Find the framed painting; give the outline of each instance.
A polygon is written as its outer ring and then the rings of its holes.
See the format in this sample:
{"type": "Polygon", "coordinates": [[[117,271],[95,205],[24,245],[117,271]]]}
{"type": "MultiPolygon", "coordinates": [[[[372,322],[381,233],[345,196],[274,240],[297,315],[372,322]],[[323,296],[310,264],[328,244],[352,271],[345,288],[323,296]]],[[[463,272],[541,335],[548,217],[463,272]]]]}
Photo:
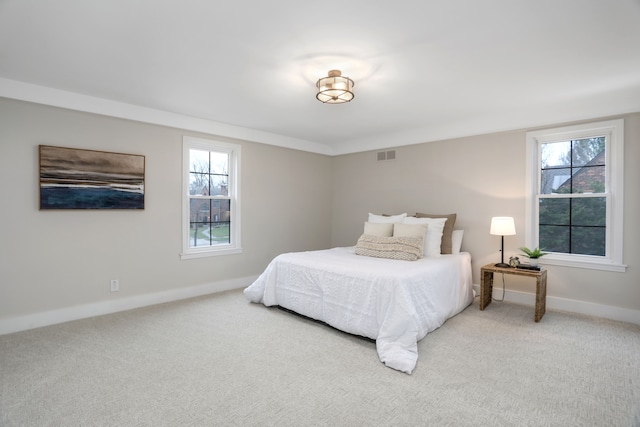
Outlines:
{"type": "Polygon", "coordinates": [[[144,209],[145,175],[145,156],[137,155],[39,145],[39,174],[40,210],[63,209],[144,209]]]}

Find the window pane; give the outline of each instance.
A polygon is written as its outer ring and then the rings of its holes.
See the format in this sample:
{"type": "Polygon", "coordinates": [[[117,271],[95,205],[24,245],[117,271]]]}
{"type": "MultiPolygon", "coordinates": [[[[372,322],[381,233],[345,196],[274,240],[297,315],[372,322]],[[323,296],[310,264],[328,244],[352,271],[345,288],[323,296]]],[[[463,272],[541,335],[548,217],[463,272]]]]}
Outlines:
{"type": "Polygon", "coordinates": [[[210,186],[209,179],[209,175],[202,173],[193,173],[193,172],[189,174],[189,195],[209,195],[210,192],[209,187],[210,186]]]}
{"type": "Polygon", "coordinates": [[[562,142],[546,143],[541,145],[541,168],[562,167],[566,167],[570,166],[571,156],[571,142],[569,141],[562,142]]]}
{"type": "Polygon", "coordinates": [[[230,225],[227,221],[227,223],[212,223],[211,232],[211,245],[222,245],[222,244],[226,245],[230,243],[230,225]]]}
{"type": "Polygon", "coordinates": [[[211,200],[212,227],[211,231],[212,241],[212,245],[221,244],[230,244],[230,200],[211,200]]]}
{"type": "Polygon", "coordinates": [[[224,196],[228,196],[228,176],[224,175],[211,175],[210,183],[211,195],[220,196],[220,195],[224,196]]]}
{"type": "Polygon", "coordinates": [[[212,246],[230,243],[230,200],[200,199],[190,199],[190,232],[189,243],[190,247],[212,246]]]}
{"type": "Polygon", "coordinates": [[[227,153],[217,152],[211,152],[211,166],[210,164],[211,170],[209,171],[213,174],[228,175],[229,171],[229,156],[227,153]]]}
{"type": "Polygon", "coordinates": [[[589,197],[587,198],[576,198],[572,199],[571,214],[571,223],[575,226],[598,226],[602,227],[606,226],[606,198],[602,197],[589,197]]]}
{"type": "Polygon", "coordinates": [[[605,241],[606,237],[606,227],[571,227],[571,252],[575,254],[589,255],[604,256],[606,245],[605,241]]]}
{"type": "Polygon", "coordinates": [[[578,140],[574,140],[572,146],[572,158],[573,166],[576,167],[583,166],[588,164],[593,165],[605,165],[605,137],[599,137],[597,138],[590,138],[578,140]]]}
{"type": "Polygon", "coordinates": [[[540,225],[569,225],[571,217],[570,214],[570,199],[539,199],[539,221],[540,225]]]}
{"type": "Polygon", "coordinates": [[[190,224],[190,234],[189,243],[190,247],[195,247],[210,246],[210,233],[211,223],[200,223],[196,222],[190,224]]]}
{"type": "Polygon", "coordinates": [[[572,193],[605,193],[605,166],[585,166],[578,169],[573,169],[576,171],[572,179],[572,193]]]}
{"type": "Polygon", "coordinates": [[[539,242],[539,247],[545,251],[565,253],[569,253],[570,249],[570,227],[566,226],[542,226],[541,224],[539,231],[540,231],[539,242]]]}
{"type": "Polygon", "coordinates": [[[545,250],[554,252],[604,256],[605,251],[606,221],[606,197],[576,197],[564,199],[540,199],[539,206],[540,217],[539,234],[539,246],[545,250]]]}
{"type": "Polygon", "coordinates": [[[198,222],[207,223],[211,221],[211,212],[210,199],[190,199],[190,223],[198,222]]]}
{"type": "Polygon", "coordinates": [[[209,173],[209,151],[200,150],[194,149],[190,149],[189,153],[190,165],[190,172],[209,173]]]}
{"type": "Polygon", "coordinates": [[[571,188],[571,168],[560,168],[558,169],[543,169],[541,172],[541,194],[564,193],[569,193],[571,188]]]}
{"type": "Polygon", "coordinates": [[[211,200],[211,222],[230,222],[230,200],[226,199],[224,200],[211,200]]]}

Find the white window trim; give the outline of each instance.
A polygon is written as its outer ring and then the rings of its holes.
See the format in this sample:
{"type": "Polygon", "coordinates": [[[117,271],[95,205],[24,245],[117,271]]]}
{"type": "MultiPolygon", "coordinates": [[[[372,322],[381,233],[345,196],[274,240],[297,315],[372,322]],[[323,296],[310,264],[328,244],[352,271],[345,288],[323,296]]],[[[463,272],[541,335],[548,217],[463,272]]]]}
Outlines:
{"type": "Polygon", "coordinates": [[[526,137],[526,198],[525,243],[527,247],[537,247],[539,240],[538,215],[538,200],[540,177],[540,144],[547,142],[557,142],[603,135],[607,136],[606,166],[607,180],[606,196],[607,200],[607,224],[606,257],[584,255],[551,253],[543,258],[545,264],[602,270],[618,272],[625,272],[627,265],[623,264],[623,236],[624,156],[624,119],[612,120],[527,132],[526,137]]]}
{"type": "Polygon", "coordinates": [[[241,148],[240,144],[235,144],[187,136],[183,136],[183,158],[182,167],[183,171],[182,184],[182,251],[180,255],[181,259],[189,259],[242,253],[241,238],[241,223],[240,182],[241,148]],[[229,194],[231,201],[231,226],[230,244],[193,248],[189,246],[189,150],[192,148],[214,151],[222,151],[230,154],[230,164],[229,179],[231,183],[229,194]]]}

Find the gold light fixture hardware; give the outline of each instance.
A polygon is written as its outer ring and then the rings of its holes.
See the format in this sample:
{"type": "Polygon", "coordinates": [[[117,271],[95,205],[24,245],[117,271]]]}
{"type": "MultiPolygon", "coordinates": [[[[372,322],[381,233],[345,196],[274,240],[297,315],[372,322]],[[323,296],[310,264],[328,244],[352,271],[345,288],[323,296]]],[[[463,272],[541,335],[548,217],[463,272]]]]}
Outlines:
{"type": "Polygon", "coordinates": [[[349,102],[354,98],[353,88],[354,84],[353,80],[342,75],[340,70],[330,70],[327,77],[320,78],[316,84],[318,91],[315,98],[324,103],[337,104],[349,102]]]}

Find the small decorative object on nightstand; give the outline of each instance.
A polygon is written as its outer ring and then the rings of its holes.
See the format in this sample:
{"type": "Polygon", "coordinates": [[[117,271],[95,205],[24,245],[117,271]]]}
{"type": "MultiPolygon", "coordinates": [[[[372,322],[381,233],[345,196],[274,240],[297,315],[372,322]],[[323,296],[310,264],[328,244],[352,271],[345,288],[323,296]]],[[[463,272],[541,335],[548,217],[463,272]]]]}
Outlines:
{"type": "Polygon", "coordinates": [[[537,247],[533,249],[530,249],[526,247],[520,247],[519,249],[528,257],[530,262],[529,262],[531,266],[538,266],[539,262],[539,258],[549,253],[543,251],[537,247]]]}
{"type": "Polygon", "coordinates": [[[513,268],[515,268],[519,266],[520,264],[519,258],[517,257],[510,257],[509,261],[509,265],[513,268]]]}
{"type": "Polygon", "coordinates": [[[515,275],[536,278],[536,297],[534,317],[535,322],[539,322],[545,313],[546,309],[546,295],[547,273],[547,269],[517,268],[507,268],[497,267],[493,264],[487,264],[481,268],[480,303],[480,310],[484,310],[492,301],[493,287],[493,279],[494,273],[510,274],[515,275]]]}

